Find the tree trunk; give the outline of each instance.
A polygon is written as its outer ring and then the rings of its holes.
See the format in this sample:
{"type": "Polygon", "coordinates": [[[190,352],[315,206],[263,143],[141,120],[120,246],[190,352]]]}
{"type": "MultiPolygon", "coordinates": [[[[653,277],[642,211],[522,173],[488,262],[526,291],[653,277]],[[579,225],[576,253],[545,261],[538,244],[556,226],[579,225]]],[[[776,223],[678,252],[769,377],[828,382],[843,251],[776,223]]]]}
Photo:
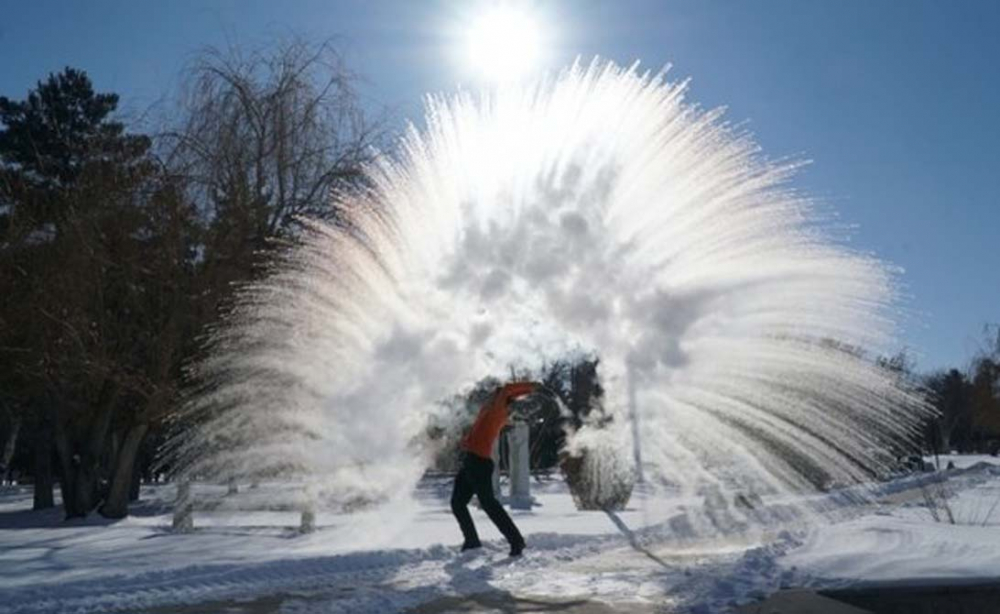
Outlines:
{"type": "Polygon", "coordinates": [[[66,431],[66,425],[60,420],[56,420],[54,439],[61,472],[60,487],[63,503],[65,518],[85,517],[88,511],[85,499],[90,499],[82,495],[88,490],[87,484],[80,484],[81,481],[87,482],[87,477],[83,475],[81,470],[82,460],[81,455],[76,453],[71,445],[71,437],[66,431]]]}
{"type": "Polygon", "coordinates": [[[118,398],[118,387],[113,381],[107,380],[102,387],[93,415],[85,434],[86,439],[76,448],[71,445],[71,439],[62,421],[56,420],[56,440],[64,476],[62,485],[63,501],[66,518],[84,517],[99,504],[98,490],[102,455],[118,398]]]}
{"type": "Polygon", "coordinates": [[[141,467],[142,458],[140,454],[133,463],[132,476],[130,482],[128,497],[129,502],[135,502],[139,499],[143,473],[141,467]]]}
{"type": "Polygon", "coordinates": [[[13,413],[11,416],[10,430],[5,441],[2,453],[0,456],[0,484],[6,483],[8,479],[10,471],[10,467],[16,448],[17,441],[22,422],[21,414],[13,413]]]}
{"type": "Polygon", "coordinates": [[[71,469],[72,477],[67,489],[63,490],[65,515],[67,519],[77,517],[84,518],[98,505],[99,467],[87,455],[74,455],[71,459],[71,469]],[[70,494],[69,498],[66,497],[67,490],[70,494]]]}
{"type": "Polygon", "coordinates": [[[43,417],[35,433],[34,450],[33,493],[33,510],[47,509],[54,507],[52,464],[52,427],[51,422],[43,417]]]}
{"type": "Polygon", "coordinates": [[[951,444],[950,437],[952,429],[950,425],[941,425],[939,428],[941,453],[945,455],[950,454],[951,448],[951,444]]]}
{"type": "Polygon", "coordinates": [[[73,508],[75,499],[73,495],[75,474],[72,464],[72,454],[69,444],[69,439],[61,422],[57,419],[50,439],[54,441],[56,456],[59,462],[60,478],[59,482],[64,509],[68,518],[70,508],[73,508]]]}
{"type": "Polygon", "coordinates": [[[108,518],[122,518],[127,516],[130,489],[135,471],[135,461],[143,439],[148,429],[148,423],[141,423],[132,426],[129,430],[116,460],[114,473],[107,498],[100,510],[101,515],[108,518]]]}
{"type": "Polygon", "coordinates": [[[110,434],[110,445],[106,445],[101,457],[99,481],[104,484],[105,489],[102,493],[102,498],[107,496],[107,489],[109,489],[116,470],[116,464],[119,457],[122,446],[122,442],[125,434],[119,431],[116,431],[110,434]]]}

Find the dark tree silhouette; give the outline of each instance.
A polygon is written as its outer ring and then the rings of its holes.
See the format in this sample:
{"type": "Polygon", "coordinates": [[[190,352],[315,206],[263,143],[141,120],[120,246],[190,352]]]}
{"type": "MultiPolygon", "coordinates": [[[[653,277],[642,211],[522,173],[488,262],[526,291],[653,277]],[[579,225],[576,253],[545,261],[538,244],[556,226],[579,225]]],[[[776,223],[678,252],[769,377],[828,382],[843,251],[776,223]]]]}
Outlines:
{"type": "Polygon", "coordinates": [[[931,439],[935,452],[947,454],[954,448],[962,449],[967,448],[971,423],[971,410],[970,406],[971,386],[964,373],[956,369],[945,371],[939,371],[928,376],[925,381],[925,386],[932,404],[938,412],[938,417],[931,424],[931,439]]]}
{"type": "Polygon", "coordinates": [[[150,138],[126,133],[123,123],[112,119],[118,95],[96,93],[85,72],[69,68],[39,83],[22,102],[0,98],[0,207],[4,212],[0,278],[10,282],[10,302],[4,305],[3,362],[13,367],[7,378],[30,420],[35,446],[36,507],[52,505],[50,463],[55,448],[66,516],[85,516],[101,501],[101,482],[107,481],[119,447],[114,435],[117,412],[144,385],[136,344],[142,341],[142,301],[143,243],[159,231],[149,221],[144,206],[157,166],[149,155],[150,138]]]}

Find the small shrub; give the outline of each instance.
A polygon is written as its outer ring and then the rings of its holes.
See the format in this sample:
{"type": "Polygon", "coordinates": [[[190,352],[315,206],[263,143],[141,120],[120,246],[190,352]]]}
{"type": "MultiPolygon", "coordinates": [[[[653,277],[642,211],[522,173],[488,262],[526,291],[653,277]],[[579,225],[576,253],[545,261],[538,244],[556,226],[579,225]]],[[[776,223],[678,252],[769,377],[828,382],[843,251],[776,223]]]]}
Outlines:
{"type": "Polygon", "coordinates": [[[567,452],[562,455],[560,465],[577,509],[582,510],[623,510],[630,499],[635,481],[634,472],[616,453],[608,448],[587,448],[572,454],[567,452]]]}

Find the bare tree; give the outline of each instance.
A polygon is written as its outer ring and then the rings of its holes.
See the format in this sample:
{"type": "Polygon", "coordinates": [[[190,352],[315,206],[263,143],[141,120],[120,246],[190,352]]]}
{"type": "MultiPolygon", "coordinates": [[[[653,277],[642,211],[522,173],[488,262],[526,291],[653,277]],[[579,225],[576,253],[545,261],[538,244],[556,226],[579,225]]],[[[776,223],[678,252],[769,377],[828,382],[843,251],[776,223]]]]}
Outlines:
{"type": "Polygon", "coordinates": [[[252,252],[266,248],[268,239],[293,234],[297,215],[330,220],[338,216],[330,197],[332,191],[356,188],[362,180],[361,166],[372,157],[382,134],[378,125],[366,122],[353,88],[355,80],[329,42],[315,45],[295,39],[250,51],[207,49],[192,63],[183,93],[184,119],[179,129],[168,134],[173,168],[189,179],[193,196],[210,225],[205,257],[208,265],[218,268],[224,282],[246,277],[242,264],[250,261],[252,252]]]}
{"type": "MultiPolygon", "coordinates": [[[[347,69],[329,42],[314,44],[294,39],[246,51],[238,48],[204,50],[191,64],[182,93],[183,116],[176,129],[167,132],[160,144],[163,159],[185,186],[185,201],[194,203],[204,230],[196,260],[198,298],[195,308],[200,326],[210,325],[231,305],[234,287],[252,280],[275,249],[296,239],[301,217],[339,222],[334,195],[364,188],[364,165],[374,157],[383,136],[380,122],[367,122],[354,90],[355,76],[347,69]]],[[[185,420],[171,422],[174,428],[186,429],[185,420]]],[[[196,395],[196,382],[187,391],[196,395]]]]}
{"type": "Polygon", "coordinates": [[[362,166],[373,156],[382,134],[377,125],[366,122],[353,89],[355,78],[346,68],[330,43],[312,44],[294,38],[247,51],[237,48],[205,50],[190,63],[181,93],[181,114],[175,128],[163,132],[156,148],[166,167],[166,182],[154,197],[146,201],[150,215],[162,217],[157,235],[160,247],[147,255],[150,293],[160,298],[136,308],[157,332],[144,349],[142,379],[129,389],[134,407],[115,435],[120,444],[102,513],[114,517],[126,515],[129,491],[134,489],[136,460],[145,439],[175,403],[182,362],[197,351],[194,341],[198,330],[212,324],[238,284],[252,280],[262,255],[283,239],[294,239],[300,216],[336,221],[337,215],[330,193],[362,186],[362,166]],[[186,253],[192,225],[197,228],[198,238],[193,259],[186,253]],[[191,272],[176,265],[183,262],[193,263],[191,272]],[[192,206],[198,220],[190,220],[187,213],[192,206]]]}

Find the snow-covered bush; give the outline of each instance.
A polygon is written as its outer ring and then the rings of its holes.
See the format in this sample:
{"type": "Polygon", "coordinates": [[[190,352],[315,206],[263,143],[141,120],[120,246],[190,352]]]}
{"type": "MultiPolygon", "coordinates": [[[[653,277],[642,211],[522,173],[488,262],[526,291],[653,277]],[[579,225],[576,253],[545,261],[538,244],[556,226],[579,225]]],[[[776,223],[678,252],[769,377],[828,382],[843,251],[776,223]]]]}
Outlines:
{"type": "Polygon", "coordinates": [[[611,426],[600,428],[585,427],[574,434],[571,445],[562,454],[560,465],[577,508],[581,510],[623,510],[631,497],[636,478],[632,461],[614,441],[620,438],[603,436],[611,426]]]}

